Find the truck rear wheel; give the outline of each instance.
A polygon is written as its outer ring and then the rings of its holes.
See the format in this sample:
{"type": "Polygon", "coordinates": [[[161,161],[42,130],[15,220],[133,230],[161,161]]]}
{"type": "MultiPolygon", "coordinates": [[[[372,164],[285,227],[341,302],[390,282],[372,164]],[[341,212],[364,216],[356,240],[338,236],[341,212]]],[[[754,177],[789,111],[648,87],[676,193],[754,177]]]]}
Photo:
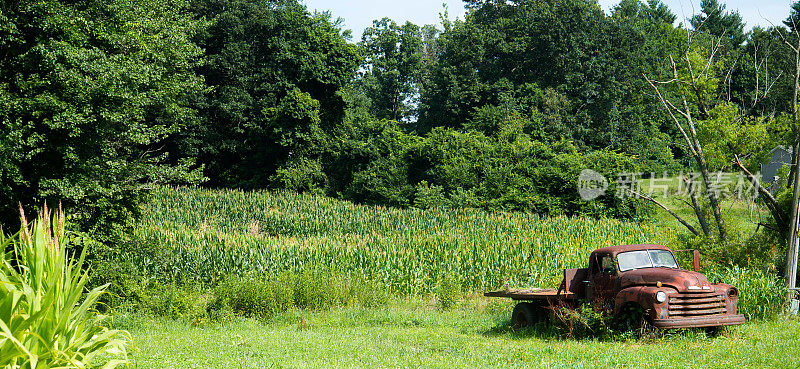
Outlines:
{"type": "Polygon", "coordinates": [[[521,302],[516,305],[512,313],[512,328],[516,330],[530,327],[545,319],[545,315],[541,306],[528,302],[521,302]]]}

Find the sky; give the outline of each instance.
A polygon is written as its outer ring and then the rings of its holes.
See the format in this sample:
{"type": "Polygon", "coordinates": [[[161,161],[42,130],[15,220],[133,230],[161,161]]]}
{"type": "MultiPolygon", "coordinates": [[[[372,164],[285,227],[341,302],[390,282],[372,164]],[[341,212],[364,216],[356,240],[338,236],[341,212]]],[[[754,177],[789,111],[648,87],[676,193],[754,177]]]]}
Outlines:
{"type": "MultiPolygon", "coordinates": [[[[462,0],[307,0],[303,0],[309,9],[324,10],[330,10],[335,18],[340,17],[344,19],[344,28],[353,30],[353,41],[359,41],[364,28],[371,26],[373,20],[388,17],[400,23],[407,21],[420,25],[439,23],[439,15],[443,9],[442,3],[447,3],[450,19],[463,18],[465,11],[462,0]]],[[[746,30],[757,25],[768,27],[770,23],[778,25],[783,19],[788,18],[788,11],[791,0],[719,0],[726,5],[726,10],[738,10],[746,23],[746,30]]],[[[699,9],[700,0],[662,0],[678,17],[678,21],[690,17],[699,9]]],[[[608,11],[620,0],[598,0],[604,10],[608,11]]]]}

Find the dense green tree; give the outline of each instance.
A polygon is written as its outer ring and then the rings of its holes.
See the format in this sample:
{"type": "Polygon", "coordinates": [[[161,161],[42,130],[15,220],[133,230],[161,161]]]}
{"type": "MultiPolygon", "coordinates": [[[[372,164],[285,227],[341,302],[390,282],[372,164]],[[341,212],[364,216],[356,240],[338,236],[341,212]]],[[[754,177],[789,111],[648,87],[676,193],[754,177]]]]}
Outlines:
{"type": "Polygon", "coordinates": [[[548,143],[534,139],[541,122],[540,117],[530,120],[510,106],[484,107],[479,118],[466,129],[436,128],[423,137],[403,132],[396,121],[384,120],[357,121],[338,134],[342,141],[330,178],[336,178],[332,183],[342,197],[361,203],[427,207],[435,206],[480,208],[495,211],[521,211],[550,214],[605,216],[628,216],[631,203],[616,198],[613,183],[608,195],[594,202],[583,201],[576,190],[579,174],[584,169],[593,169],[615,179],[616,173],[636,171],[637,167],[632,157],[604,150],[583,154],[567,141],[548,143]]]}
{"type": "Polygon", "coordinates": [[[693,16],[691,20],[691,24],[694,29],[699,31],[706,32],[717,37],[722,37],[729,40],[733,47],[738,47],[745,41],[747,37],[744,31],[745,24],[742,19],[741,15],[736,11],[725,12],[725,4],[721,4],[716,0],[701,0],[700,7],[700,13],[693,16]]]}
{"type": "Polygon", "coordinates": [[[676,21],[677,17],[669,8],[669,7],[660,0],[648,0],[646,5],[643,5],[640,11],[645,19],[656,22],[665,23],[671,25],[676,21]]]}
{"type": "Polygon", "coordinates": [[[475,119],[475,113],[487,106],[511,106],[531,119],[539,114],[543,116],[539,139],[554,142],[563,139],[571,140],[582,150],[609,148],[643,156],[649,170],[671,169],[672,153],[659,131],[664,121],[653,97],[639,93],[645,87],[642,74],[651,72],[656,63],[669,55],[678,34],[669,22],[669,13],[656,1],[646,5],[635,1],[625,1],[615,11],[616,16],[608,17],[594,1],[584,0],[519,1],[469,1],[470,11],[463,22],[455,22],[438,37],[439,56],[424,86],[420,104],[419,132],[426,132],[438,126],[458,128],[475,119]],[[653,9],[661,11],[656,17],[649,14],[653,9]]]}
{"type": "MultiPolygon", "coordinates": [[[[377,119],[389,119],[399,121],[406,121],[415,115],[415,104],[413,100],[418,91],[418,83],[421,77],[424,57],[422,36],[420,28],[412,23],[408,22],[400,26],[388,18],[374,21],[373,26],[366,29],[363,34],[361,44],[365,54],[366,71],[363,77],[365,82],[366,92],[371,97],[371,112],[377,119]]],[[[427,29],[427,34],[429,38],[431,31],[427,29]]]]}
{"type": "Polygon", "coordinates": [[[43,0],[39,1],[3,1],[0,5],[0,161],[0,216],[4,225],[16,224],[15,208],[18,202],[30,211],[47,199],[52,207],[61,200],[74,222],[84,230],[108,237],[124,226],[138,211],[138,204],[146,195],[146,190],[155,184],[197,182],[202,177],[189,160],[166,156],[167,139],[195,121],[195,113],[189,102],[202,90],[202,81],[192,70],[202,58],[202,50],[190,41],[199,24],[188,14],[188,3],[181,0],[149,1],[43,0]]]}
{"type": "Polygon", "coordinates": [[[197,38],[199,45],[205,49],[207,62],[197,70],[209,85],[209,92],[200,103],[202,122],[184,139],[184,151],[195,152],[207,169],[210,185],[250,188],[263,188],[271,184],[297,189],[318,189],[326,181],[322,172],[308,173],[322,167],[320,157],[331,149],[331,132],[343,119],[345,105],[339,90],[348,83],[355,73],[359,63],[357,46],[347,43],[347,36],[326,12],[311,14],[301,2],[290,0],[194,0],[194,11],[197,17],[208,19],[210,24],[197,38]],[[300,178],[310,179],[310,183],[297,183],[300,178]]]}
{"type": "Polygon", "coordinates": [[[659,0],[648,0],[646,4],[638,0],[622,0],[612,8],[612,15],[617,18],[628,19],[636,19],[658,24],[663,22],[671,26],[677,18],[675,14],[669,9],[669,7],[659,0]]]}
{"type": "Polygon", "coordinates": [[[633,172],[638,169],[630,156],[602,150],[586,154],[579,153],[567,140],[550,144],[535,140],[523,132],[525,122],[518,120],[508,120],[495,135],[488,136],[481,132],[470,130],[463,131],[438,127],[408,153],[410,165],[408,177],[412,183],[416,183],[415,204],[419,204],[418,198],[423,197],[428,205],[433,197],[439,198],[437,206],[476,207],[490,210],[521,211],[553,215],[627,216],[630,205],[616,196],[613,183],[606,195],[594,202],[581,201],[577,190],[579,173],[584,169],[593,169],[613,178],[618,173],[633,172]],[[437,196],[431,196],[432,192],[438,192],[437,196]]]}
{"type": "Polygon", "coordinates": [[[329,171],[333,180],[331,190],[340,194],[346,198],[360,203],[385,204],[396,206],[412,206],[413,184],[409,178],[409,172],[411,164],[408,160],[408,153],[421,138],[405,133],[396,121],[388,120],[355,121],[352,125],[345,126],[337,135],[341,140],[329,171]]]}
{"type": "Polygon", "coordinates": [[[790,13],[786,20],[783,21],[783,24],[787,26],[791,32],[798,28],[798,25],[800,25],[800,1],[796,1],[790,5],[790,13]]]}

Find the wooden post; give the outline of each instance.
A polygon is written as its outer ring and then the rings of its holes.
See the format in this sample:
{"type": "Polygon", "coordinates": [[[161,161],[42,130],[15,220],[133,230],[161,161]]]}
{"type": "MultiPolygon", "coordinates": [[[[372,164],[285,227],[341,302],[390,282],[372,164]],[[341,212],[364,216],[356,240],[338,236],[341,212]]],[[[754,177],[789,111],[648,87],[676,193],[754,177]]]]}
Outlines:
{"type": "MultiPolygon", "coordinates": [[[[798,252],[800,248],[800,237],[798,234],[798,227],[800,224],[800,207],[798,203],[800,202],[800,170],[794,167],[793,174],[793,190],[791,219],[787,255],[787,261],[786,274],[789,299],[794,298],[795,289],[797,286],[796,282],[798,257],[798,252]]],[[[796,140],[793,146],[793,155],[799,155],[798,150],[800,147],[800,140],[796,140]]]]}

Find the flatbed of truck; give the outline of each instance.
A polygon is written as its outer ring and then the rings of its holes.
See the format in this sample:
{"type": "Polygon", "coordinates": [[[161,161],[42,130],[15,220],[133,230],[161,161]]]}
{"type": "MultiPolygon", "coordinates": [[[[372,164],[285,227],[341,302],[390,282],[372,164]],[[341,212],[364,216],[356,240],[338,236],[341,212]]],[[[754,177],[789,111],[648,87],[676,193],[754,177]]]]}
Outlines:
{"type": "Polygon", "coordinates": [[[495,297],[510,298],[514,300],[552,300],[556,298],[571,299],[575,299],[575,294],[572,292],[562,290],[550,289],[507,289],[503,290],[493,291],[484,293],[485,296],[490,297],[495,297]]]}

